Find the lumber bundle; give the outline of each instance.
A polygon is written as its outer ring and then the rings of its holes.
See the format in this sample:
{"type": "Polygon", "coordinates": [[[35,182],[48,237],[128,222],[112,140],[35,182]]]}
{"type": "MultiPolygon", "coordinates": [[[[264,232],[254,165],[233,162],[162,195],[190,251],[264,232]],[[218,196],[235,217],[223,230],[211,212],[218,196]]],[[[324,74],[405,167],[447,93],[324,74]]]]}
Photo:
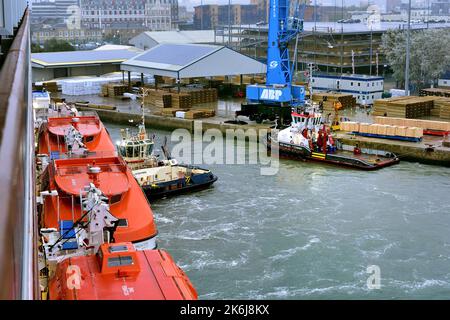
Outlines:
{"type": "MultiPolygon", "coordinates": [[[[187,88],[182,88],[180,89],[181,93],[179,94],[188,94],[190,97],[192,106],[194,105],[206,103],[216,102],[218,99],[218,92],[216,88],[205,89],[187,88]]],[[[167,90],[174,94],[178,94],[178,89],[172,88],[167,90]]]]}
{"type": "Polygon", "coordinates": [[[353,97],[353,95],[342,94],[336,93],[316,93],[314,94],[313,95],[313,101],[318,103],[322,102],[324,106],[324,111],[334,111],[334,104],[335,102],[339,102],[343,105],[343,109],[352,108],[356,106],[356,98],[353,97]]]}
{"type": "Polygon", "coordinates": [[[450,98],[442,98],[442,97],[434,100],[434,114],[435,114],[439,113],[439,117],[442,119],[450,120],[450,98]]]}
{"type": "Polygon", "coordinates": [[[110,84],[107,86],[108,90],[108,96],[111,97],[123,96],[126,91],[127,91],[128,87],[127,85],[119,84],[110,84]]]}
{"type": "Polygon", "coordinates": [[[385,117],[375,117],[375,123],[382,125],[398,126],[415,127],[421,128],[427,130],[425,129],[433,130],[450,131],[450,122],[440,121],[425,120],[415,119],[391,118],[385,117]]]}
{"type": "Polygon", "coordinates": [[[423,138],[423,128],[403,126],[397,125],[375,124],[360,123],[350,122],[341,122],[341,130],[349,132],[356,132],[376,135],[385,136],[395,136],[413,138],[423,138]]]}
{"type": "Polygon", "coordinates": [[[420,92],[420,96],[431,96],[446,97],[450,97],[450,89],[438,88],[430,88],[428,89],[422,89],[420,92]]]}
{"type": "Polygon", "coordinates": [[[161,115],[168,117],[173,117],[175,116],[177,112],[184,112],[189,111],[185,109],[173,108],[165,108],[161,110],[161,115]]]}
{"type": "Polygon", "coordinates": [[[100,96],[105,97],[122,97],[127,90],[128,90],[128,86],[123,84],[113,83],[109,83],[105,84],[101,84],[101,91],[100,96]]]}
{"type": "Polygon", "coordinates": [[[54,93],[59,91],[58,90],[57,82],[44,82],[43,85],[43,87],[46,91],[54,93]]]}
{"type": "Polygon", "coordinates": [[[210,109],[192,109],[190,110],[185,112],[184,117],[186,119],[194,119],[207,118],[215,116],[215,111],[210,109]]]}
{"type": "Polygon", "coordinates": [[[183,108],[183,109],[192,107],[192,100],[190,95],[189,94],[181,93],[180,94],[176,93],[172,93],[171,96],[172,107],[177,108],[183,108]]]}
{"type": "Polygon", "coordinates": [[[360,128],[360,124],[356,122],[342,122],[340,126],[342,131],[353,132],[359,132],[360,128]]]}
{"type": "Polygon", "coordinates": [[[148,90],[148,94],[145,98],[145,103],[158,108],[171,108],[172,106],[172,95],[169,93],[165,91],[159,90],[148,90]]]}
{"type": "Polygon", "coordinates": [[[411,119],[425,117],[431,115],[431,111],[434,106],[434,97],[417,97],[413,96],[411,97],[399,97],[387,99],[375,100],[374,103],[374,107],[373,116],[384,116],[402,118],[409,118],[411,119]]]}
{"type": "Polygon", "coordinates": [[[187,93],[191,96],[192,102],[193,105],[205,103],[215,102],[218,100],[217,89],[211,89],[192,90],[185,92],[187,93]]]}

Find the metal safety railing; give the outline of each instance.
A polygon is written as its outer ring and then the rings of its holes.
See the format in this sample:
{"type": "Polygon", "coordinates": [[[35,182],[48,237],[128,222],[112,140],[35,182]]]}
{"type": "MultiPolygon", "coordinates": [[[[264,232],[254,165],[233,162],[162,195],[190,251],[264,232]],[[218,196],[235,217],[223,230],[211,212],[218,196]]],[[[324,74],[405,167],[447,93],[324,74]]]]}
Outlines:
{"type": "MultiPolygon", "coordinates": [[[[0,214],[0,299],[35,299],[39,297],[39,290],[37,270],[36,212],[35,207],[34,143],[33,120],[31,106],[31,83],[30,38],[28,10],[22,12],[12,36],[8,38],[10,46],[8,50],[2,50],[2,61],[0,72],[0,214]]],[[[12,2],[14,11],[18,9],[19,2],[12,2]]],[[[2,49],[5,42],[1,41],[2,49]]]]}

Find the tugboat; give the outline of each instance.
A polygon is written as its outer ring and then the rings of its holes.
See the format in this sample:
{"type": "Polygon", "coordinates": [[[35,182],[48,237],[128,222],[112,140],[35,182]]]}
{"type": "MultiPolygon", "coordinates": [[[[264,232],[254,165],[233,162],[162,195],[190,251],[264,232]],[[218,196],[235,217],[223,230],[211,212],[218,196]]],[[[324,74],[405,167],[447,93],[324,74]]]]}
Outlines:
{"type": "Polygon", "coordinates": [[[346,146],[336,142],[333,137],[330,128],[326,125],[322,114],[315,105],[307,105],[301,109],[293,110],[291,126],[278,132],[276,136],[269,135],[267,141],[267,146],[269,150],[273,150],[278,149],[280,157],[325,163],[340,166],[364,170],[375,170],[390,166],[399,163],[399,158],[394,154],[388,152],[377,150],[361,150],[358,145],[356,147],[346,146]]]}
{"type": "Polygon", "coordinates": [[[56,266],[54,273],[49,282],[48,299],[53,300],[190,300],[198,300],[197,292],[185,274],[175,263],[172,258],[167,252],[160,250],[154,250],[136,251],[131,243],[110,243],[101,245],[96,254],[67,258],[56,266]]]}
{"type": "Polygon", "coordinates": [[[168,150],[166,137],[162,149],[165,159],[160,161],[153,153],[154,145],[154,137],[149,137],[146,131],[145,124],[145,116],[143,112],[142,118],[142,122],[138,127],[138,134],[132,134],[129,129],[121,129],[122,140],[117,145],[119,155],[122,156],[132,170],[134,176],[150,201],[161,198],[207,189],[219,179],[209,170],[187,165],[179,164],[176,159],[172,159],[168,150]]]}

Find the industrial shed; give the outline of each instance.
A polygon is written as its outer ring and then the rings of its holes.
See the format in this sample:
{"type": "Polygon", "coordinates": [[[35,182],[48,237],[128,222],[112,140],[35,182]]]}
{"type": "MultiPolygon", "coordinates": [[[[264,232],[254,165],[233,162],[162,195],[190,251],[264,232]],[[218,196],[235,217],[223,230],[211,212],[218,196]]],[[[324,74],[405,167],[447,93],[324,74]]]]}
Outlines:
{"type": "Polygon", "coordinates": [[[253,74],[262,74],[266,72],[266,65],[252,58],[224,46],[191,44],[162,44],[122,63],[121,69],[125,71],[153,75],[170,77],[179,80],[183,78],[193,78],[223,76],[231,76],[253,74]]]}
{"type": "Polygon", "coordinates": [[[96,76],[113,72],[120,71],[120,64],[125,61],[143,52],[141,50],[131,47],[125,48],[111,49],[104,48],[99,50],[81,51],[60,52],[38,53],[33,53],[31,58],[33,75],[33,82],[47,81],[57,78],[80,76],[96,76]]]}
{"type": "Polygon", "coordinates": [[[215,34],[214,30],[190,30],[188,31],[150,31],[144,32],[131,39],[129,43],[139,49],[146,50],[150,49],[160,44],[172,43],[173,44],[213,44],[215,41],[215,34]]]}

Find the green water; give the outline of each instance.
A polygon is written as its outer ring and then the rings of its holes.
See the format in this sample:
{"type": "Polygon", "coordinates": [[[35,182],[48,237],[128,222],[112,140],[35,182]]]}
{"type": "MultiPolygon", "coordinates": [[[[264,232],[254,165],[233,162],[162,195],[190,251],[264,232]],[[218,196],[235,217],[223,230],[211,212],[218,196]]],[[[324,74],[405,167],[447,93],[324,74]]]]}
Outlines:
{"type": "MultiPolygon", "coordinates": [[[[152,204],[159,232],[159,247],[167,250],[187,273],[198,291],[200,299],[440,299],[450,299],[450,169],[404,162],[399,165],[376,172],[364,172],[306,163],[282,160],[277,176],[261,176],[259,165],[206,165],[220,178],[213,188],[195,194],[160,200],[152,204]],[[365,270],[370,265],[378,265],[381,271],[381,289],[369,291],[366,281],[370,275],[365,270]]],[[[107,125],[114,140],[119,138],[119,126],[107,125]]],[[[160,139],[169,132],[156,132],[160,139]]]]}

